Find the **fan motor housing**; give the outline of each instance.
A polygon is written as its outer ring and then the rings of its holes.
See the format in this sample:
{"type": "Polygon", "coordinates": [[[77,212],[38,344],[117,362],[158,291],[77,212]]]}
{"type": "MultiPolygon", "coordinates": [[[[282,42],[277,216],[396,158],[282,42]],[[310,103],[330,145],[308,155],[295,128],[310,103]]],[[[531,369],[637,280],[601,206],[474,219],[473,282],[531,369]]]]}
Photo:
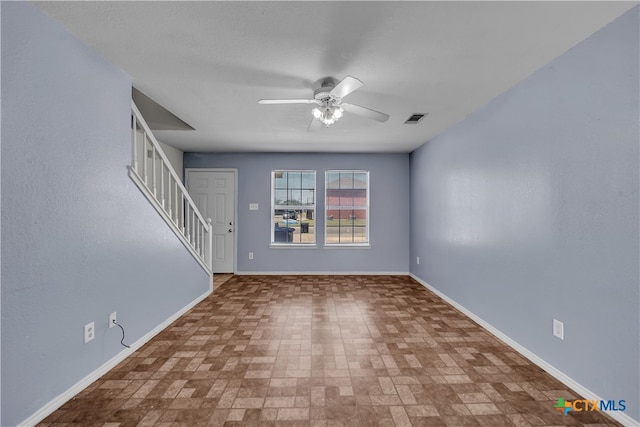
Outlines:
{"type": "Polygon", "coordinates": [[[330,93],[331,89],[334,89],[331,87],[322,87],[314,91],[314,98],[319,101],[326,101],[332,98],[331,94],[330,93]]]}
{"type": "Polygon", "coordinates": [[[327,77],[320,81],[320,87],[314,91],[314,99],[321,101],[327,101],[333,98],[330,93],[335,87],[337,83],[336,79],[331,77],[327,77]]]}

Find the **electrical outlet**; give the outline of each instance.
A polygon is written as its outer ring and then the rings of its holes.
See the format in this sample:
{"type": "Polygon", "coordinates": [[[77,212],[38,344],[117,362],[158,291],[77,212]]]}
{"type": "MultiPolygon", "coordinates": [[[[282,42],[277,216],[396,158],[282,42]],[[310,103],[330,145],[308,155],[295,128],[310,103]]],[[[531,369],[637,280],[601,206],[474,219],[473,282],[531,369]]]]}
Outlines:
{"type": "Polygon", "coordinates": [[[564,339],[564,326],[563,322],[559,321],[560,320],[553,319],[553,335],[558,338],[562,340],[564,339]]]}
{"type": "Polygon", "coordinates": [[[417,263],[419,266],[420,262],[420,257],[417,257],[417,263]]]}
{"type": "Polygon", "coordinates": [[[254,254],[253,252],[249,252],[249,258],[250,260],[254,259],[254,254]]]}
{"type": "Polygon", "coordinates": [[[84,327],[84,342],[85,344],[91,341],[95,338],[95,326],[94,322],[93,322],[86,324],[84,327]]]}
{"type": "Polygon", "coordinates": [[[117,322],[117,312],[113,311],[109,316],[109,328],[110,328],[114,327],[116,322],[117,322]]]}

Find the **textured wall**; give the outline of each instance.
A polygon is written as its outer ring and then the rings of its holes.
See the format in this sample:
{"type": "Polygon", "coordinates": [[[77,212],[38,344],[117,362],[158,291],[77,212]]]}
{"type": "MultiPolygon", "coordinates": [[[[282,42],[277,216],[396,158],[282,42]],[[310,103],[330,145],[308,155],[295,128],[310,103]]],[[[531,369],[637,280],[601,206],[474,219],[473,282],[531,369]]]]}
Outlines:
{"type": "Polygon", "coordinates": [[[639,365],[639,250],[638,211],[639,157],[638,140],[639,95],[638,12],[635,8],[441,135],[411,154],[411,272],[424,280],[604,399],[626,399],[629,415],[640,420],[639,365]],[[565,322],[565,341],[552,337],[552,318],[565,322]]]}
{"type": "Polygon", "coordinates": [[[130,78],[73,37],[28,2],[2,2],[2,156],[1,160],[2,260],[2,426],[17,425],[123,350],[120,329],[108,329],[108,314],[117,310],[119,322],[126,327],[128,343],[134,342],[208,290],[209,278],[189,254],[128,177],[127,166],[130,154],[130,78]],[[95,320],[96,340],[83,344],[83,325],[95,320]]]}
{"type": "Polygon", "coordinates": [[[311,154],[259,153],[233,154],[213,153],[185,153],[185,168],[238,168],[238,252],[237,271],[245,272],[409,272],[409,154],[311,154]],[[271,171],[277,169],[305,169],[316,170],[317,194],[317,232],[316,237],[317,249],[286,248],[270,248],[270,228],[273,224],[270,215],[270,189],[271,171]],[[328,169],[358,169],[369,170],[371,191],[370,204],[370,249],[354,248],[323,248],[324,202],[324,172],[328,169]],[[259,203],[260,211],[249,211],[249,203],[259,203]],[[248,252],[254,252],[254,260],[248,260],[248,252]]]}
{"type": "Polygon", "coordinates": [[[181,181],[184,182],[183,171],[183,152],[173,147],[159,141],[161,147],[164,153],[169,161],[176,172],[181,181]]]}

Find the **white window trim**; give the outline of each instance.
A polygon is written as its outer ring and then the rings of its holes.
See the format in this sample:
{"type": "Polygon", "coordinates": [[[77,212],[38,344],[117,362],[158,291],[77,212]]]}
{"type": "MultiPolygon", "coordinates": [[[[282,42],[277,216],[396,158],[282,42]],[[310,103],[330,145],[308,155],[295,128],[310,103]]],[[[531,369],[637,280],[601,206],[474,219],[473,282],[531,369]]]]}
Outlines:
{"type": "Polygon", "coordinates": [[[370,170],[348,169],[332,169],[330,170],[325,170],[324,195],[323,223],[324,235],[324,248],[350,248],[371,249],[370,232],[371,221],[370,216],[370,170]],[[327,211],[330,207],[327,202],[328,176],[329,172],[351,172],[366,173],[367,198],[365,211],[366,211],[367,224],[366,229],[366,242],[358,243],[359,242],[337,243],[327,243],[327,226],[326,215],[327,211]]]}
{"type": "Polygon", "coordinates": [[[324,245],[324,248],[329,249],[339,249],[337,250],[344,249],[371,249],[371,244],[369,243],[329,243],[324,245]]]}
{"type": "MultiPolygon", "coordinates": [[[[317,236],[316,231],[318,222],[317,221],[317,195],[318,191],[317,186],[317,170],[299,169],[275,169],[271,171],[271,204],[269,219],[270,217],[270,248],[308,248],[310,249],[317,248],[317,236]],[[276,208],[275,201],[275,171],[282,172],[312,172],[314,175],[314,203],[312,208],[316,217],[314,221],[316,224],[313,229],[313,242],[275,242],[274,217],[274,212],[276,208]]],[[[291,210],[302,209],[309,209],[309,206],[293,206],[291,210]]]]}

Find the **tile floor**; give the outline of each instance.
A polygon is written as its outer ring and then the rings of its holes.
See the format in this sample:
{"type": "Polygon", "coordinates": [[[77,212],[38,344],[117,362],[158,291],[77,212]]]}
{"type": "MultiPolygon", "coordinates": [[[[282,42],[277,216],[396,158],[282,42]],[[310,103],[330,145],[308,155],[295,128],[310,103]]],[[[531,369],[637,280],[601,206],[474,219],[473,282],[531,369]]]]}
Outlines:
{"type": "Polygon", "coordinates": [[[214,274],[214,289],[216,289],[222,284],[226,282],[233,277],[233,273],[218,273],[214,274]]]}
{"type": "Polygon", "coordinates": [[[405,276],[234,276],[217,288],[214,293],[135,353],[43,421],[42,426],[84,425],[91,426],[388,426],[604,426],[619,425],[599,412],[568,413],[567,417],[553,407],[558,398],[574,399],[578,396],[409,277],[405,276]]]}

